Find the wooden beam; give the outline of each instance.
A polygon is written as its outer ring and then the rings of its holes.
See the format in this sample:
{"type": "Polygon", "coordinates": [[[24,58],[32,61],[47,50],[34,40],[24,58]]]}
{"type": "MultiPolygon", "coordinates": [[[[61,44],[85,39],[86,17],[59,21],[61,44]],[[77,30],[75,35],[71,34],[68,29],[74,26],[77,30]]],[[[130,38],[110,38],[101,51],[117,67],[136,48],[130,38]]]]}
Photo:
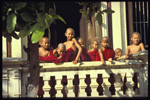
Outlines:
{"type": "MultiPolygon", "coordinates": [[[[112,14],[108,14],[108,33],[110,40],[110,47],[114,48],[113,47],[113,41],[112,28],[112,14]]],[[[107,8],[110,9],[111,9],[111,2],[107,2],[107,8]]]]}

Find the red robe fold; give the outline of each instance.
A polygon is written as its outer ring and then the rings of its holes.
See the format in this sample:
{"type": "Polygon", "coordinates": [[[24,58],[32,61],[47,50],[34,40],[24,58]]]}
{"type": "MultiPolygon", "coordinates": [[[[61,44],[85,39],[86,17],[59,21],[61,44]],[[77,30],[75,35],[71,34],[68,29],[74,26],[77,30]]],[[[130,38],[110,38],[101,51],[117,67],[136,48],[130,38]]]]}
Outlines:
{"type": "MultiPolygon", "coordinates": [[[[105,48],[105,50],[103,52],[103,57],[106,62],[109,58],[110,58],[114,59],[115,55],[115,53],[113,49],[109,47],[110,48],[105,48]]],[[[101,61],[100,55],[98,57],[97,55],[97,59],[96,57],[97,61],[101,61]]]]}
{"type": "Polygon", "coordinates": [[[97,61],[97,59],[96,59],[98,55],[98,50],[93,50],[95,51],[92,51],[88,53],[90,56],[92,60],[93,61],[97,61]]]}
{"type": "Polygon", "coordinates": [[[72,53],[74,52],[72,48],[70,48],[64,53],[62,53],[62,56],[61,61],[64,62],[69,62],[75,60],[76,57],[77,56],[72,53]]]}
{"type": "Polygon", "coordinates": [[[92,60],[89,54],[88,53],[86,48],[82,48],[82,52],[80,56],[81,60],[84,61],[92,61],[92,60]]]}
{"type": "Polygon", "coordinates": [[[42,61],[50,62],[57,63],[59,62],[59,59],[56,59],[58,58],[53,55],[53,50],[50,50],[50,55],[46,57],[39,56],[39,60],[42,61]]]}

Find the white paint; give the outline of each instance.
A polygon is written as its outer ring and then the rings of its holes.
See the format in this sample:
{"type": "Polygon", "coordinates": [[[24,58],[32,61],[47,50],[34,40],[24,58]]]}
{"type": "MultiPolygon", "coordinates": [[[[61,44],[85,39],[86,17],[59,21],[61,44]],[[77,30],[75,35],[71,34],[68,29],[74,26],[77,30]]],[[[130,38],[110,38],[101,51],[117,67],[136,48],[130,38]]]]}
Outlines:
{"type": "MultiPolygon", "coordinates": [[[[102,37],[107,36],[108,36],[108,15],[109,14],[106,13],[102,14],[102,19],[103,23],[102,24],[102,37]]],[[[101,11],[105,9],[107,9],[107,2],[101,2],[101,11]]]]}
{"type": "Polygon", "coordinates": [[[2,36],[2,50],[3,54],[2,52],[2,58],[6,58],[7,56],[7,45],[6,38],[2,36]]]}
{"type": "Polygon", "coordinates": [[[18,39],[12,38],[11,47],[11,54],[12,58],[15,57],[22,58],[22,53],[21,42],[21,38],[18,39]]]}
{"type": "Polygon", "coordinates": [[[126,10],[125,6],[126,8],[125,2],[111,2],[111,7],[113,11],[114,9],[115,13],[112,14],[112,27],[113,43],[113,49],[115,50],[117,48],[121,48],[123,52],[123,55],[125,55],[127,43],[127,35],[126,20],[126,10]]]}

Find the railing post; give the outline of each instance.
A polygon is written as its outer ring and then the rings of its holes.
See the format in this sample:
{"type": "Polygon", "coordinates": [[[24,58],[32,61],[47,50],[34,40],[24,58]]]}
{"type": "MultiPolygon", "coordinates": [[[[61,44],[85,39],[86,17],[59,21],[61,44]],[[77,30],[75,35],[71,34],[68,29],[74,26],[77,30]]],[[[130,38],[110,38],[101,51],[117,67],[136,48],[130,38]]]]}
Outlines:
{"type": "Polygon", "coordinates": [[[50,96],[49,92],[51,88],[49,84],[50,76],[46,76],[46,74],[44,74],[43,76],[44,86],[43,87],[44,95],[42,96],[46,97],[50,97],[50,96]]]}
{"type": "Polygon", "coordinates": [[[127,90],[126,94],[130,97],[132,97],[135,93],[133,89],[134,83],[132,79],[133,79],[134,72],[129,71],[126,75],[128,76],[126,76],[127,78],[127,83],[126,81],[127,90]]]}
{"type": "Polygon", "coordinates": [[[3,97],[8,97],[9,96],[8,91],[8,87],[9,89],[8,84],[8,74],[7,70],[3,69],[3,76],[2,87],[3,91],[2,94],[3,97]]]}
{"type": "Polygon", "coordinates": [[[115,81],[114,85],[116,90],[115,92],[115,96],[119,97],[121,94],[123,96],[124,95],[122,90],[121,92],[121,88],[123,85],[123,78],[121,78],[125,76],[125,73],[119,73],[113,76],[115,76],[115,81]],[[122,79],[122,83],[121,81],[122,79]]]}
{"type": "Polygon", "coordinates": [[[87,97],[85,90],[85,89],[87,86],[85,82],[86,74],[86,73],[81,71],[80,73],[79,71],[79,97],[87,97]]]}
{"type": "Polygon", "coordinates": [[[91,97],[99,97],[99,95],[97,91],[98,85],[99,85],[96,80],[98,75],[96,74],[98,73],[92,73],[90,74],[91,80],[91,84],[90,84],[92,92],[91,93],[91,97]]]}
{"type": "Polygon", "coordinates": [[[108,97],[111,97],[111,92],[109,90],[110,85],[111,86],[110,82],[108,80],[110,76],[108,73],[104,72],[103,75],[103,82],[102,86],[104,89],[104,95],[108,97]]]}
{"type": "Polygon", "coordinates": [[[57,75],[56,73],[55,80],[56,78],[56,83],[55,88],[57,92],[56,95],[56,97],[63,97],[63,95],[61,91],[63,87],[62,83],[61,85],[62,75],[57,75]]]}
{"type": "Polygon", "coordinates": [[[70,75],[67,75],[68,82],[67,86],[68,92],[67,97],[75,97],[75,93],[73,91],[73,81],[74,75],[72,74],[68,74],[70,75]]]}

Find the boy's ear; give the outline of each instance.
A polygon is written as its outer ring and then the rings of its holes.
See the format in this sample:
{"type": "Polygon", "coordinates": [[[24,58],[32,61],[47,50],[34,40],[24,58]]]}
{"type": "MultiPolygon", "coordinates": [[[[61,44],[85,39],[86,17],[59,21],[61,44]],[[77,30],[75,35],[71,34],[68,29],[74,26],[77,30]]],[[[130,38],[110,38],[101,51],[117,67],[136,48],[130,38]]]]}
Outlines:
{"type": "Polygon", "coordinates": [[[65,37],[67,33],[65,31],[64,35],[65,33],[65,37]]]}

